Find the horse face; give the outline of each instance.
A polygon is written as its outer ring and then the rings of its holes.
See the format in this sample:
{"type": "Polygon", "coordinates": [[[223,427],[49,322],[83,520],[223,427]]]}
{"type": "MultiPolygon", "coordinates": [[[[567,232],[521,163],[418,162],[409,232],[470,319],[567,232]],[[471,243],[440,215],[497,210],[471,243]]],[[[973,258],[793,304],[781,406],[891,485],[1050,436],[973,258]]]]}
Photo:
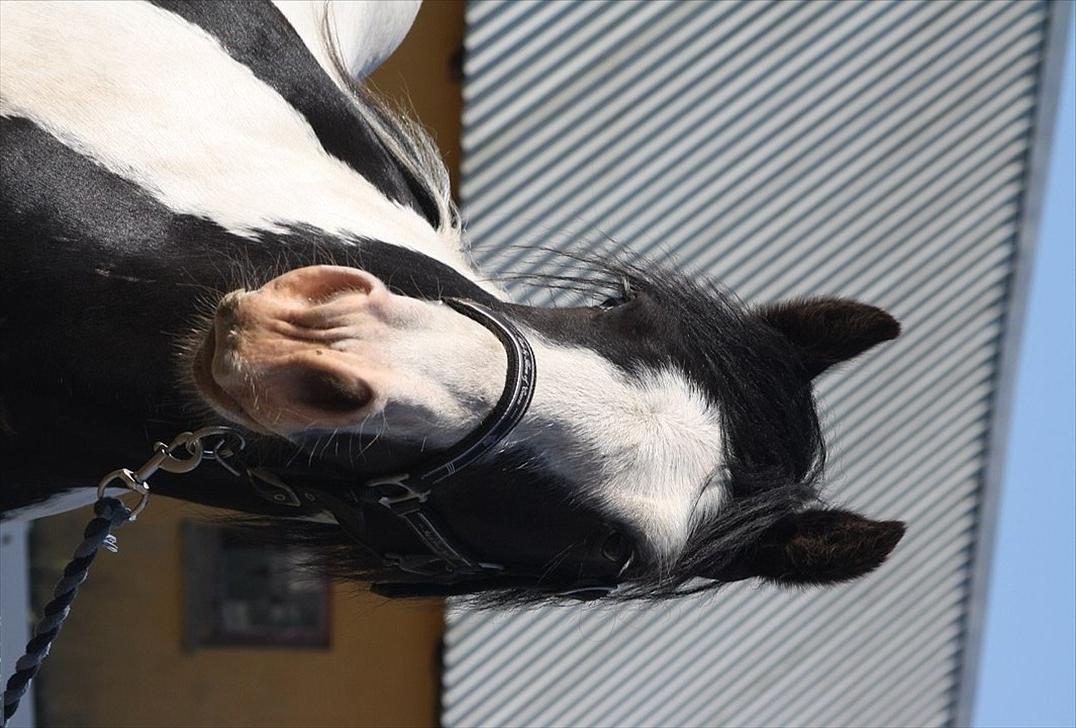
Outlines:
{"type": "MultiPolygon", "coordinates": [[[[836,581],[859,575],[880,564],[901,536],[900,524],[879,524],[843,511],[804,511],[821,465],[822,447],[810,385],[812,377],[900,332],[895,320],[876,308],[836,299],[791,302],[748,312],[718,290],[626,268],[622,294],[600,306],[552,309],[499,304],[526,332],[535,350],[539,375],[532,409],[479,479],[496,485],[483,490],[461,489],[441,502],[454,531],[486,558],[543,566],[556,556],[601,563],[600,547],[611,533],[631,544],[638,558],[629,578],[653,582],[658,573],[682,582],[696,575],[724,581],[756,576],[797,583],[836,581]]],[[[369,443],[393,443],[416,458],[423,448],[445,448],[465,436],[497,402],[507,372],[503,347],[487,329],[438,302],[395,294],[378,278],[354,267],[316,266],[294,270],[253,291],[236,291],[223,298],[195,362],[195,379],[205,397],[220,413],[251,428],[299,441],[328,432],[369,443]]]]}

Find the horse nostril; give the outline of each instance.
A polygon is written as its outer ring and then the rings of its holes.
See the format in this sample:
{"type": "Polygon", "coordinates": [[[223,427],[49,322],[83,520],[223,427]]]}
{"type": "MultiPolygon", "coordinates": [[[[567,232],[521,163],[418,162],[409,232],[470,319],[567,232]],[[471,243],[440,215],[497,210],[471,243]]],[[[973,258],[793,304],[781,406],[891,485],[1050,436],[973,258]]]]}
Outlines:
{"type": "Polygon", "coordinates": [[[362,408],[370,401],[372,395],[370,390],[362,381],[355,379],[347,379],[329,372],[305,369],[301,373],[296,374],[292,383],[294,399],[306,408],[319,412],[338,415],[353,412],[362,408]]]}

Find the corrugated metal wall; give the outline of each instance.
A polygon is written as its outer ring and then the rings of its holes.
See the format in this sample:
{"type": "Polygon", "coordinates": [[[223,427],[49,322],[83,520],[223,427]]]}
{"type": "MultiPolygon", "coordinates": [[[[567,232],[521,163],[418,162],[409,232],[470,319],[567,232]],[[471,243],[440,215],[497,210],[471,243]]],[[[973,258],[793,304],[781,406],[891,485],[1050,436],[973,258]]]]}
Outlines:
{"type": "Polygon", "coordinates": [[[473,2],[468,9],[462,193],[477,257],[487,270],[516,274],[560,269],[555,255],[511,246],[602,240],[718,278],[752,302],[813,293],[848,295],[885,307],[905,323],[902,338],[819,384],[833,455],[828,496],[873,516],[907,520],[908,535],[881,571],[852,585],[796,594],[740,583],[711,598],[640,610],[546,609],[514,614],[449,612],[443,684],[443,718],[445,725],[941,725],[953,721],[994,394],[1025,189],[1049,5],[1037,2],[524,2],[473,2]]]}

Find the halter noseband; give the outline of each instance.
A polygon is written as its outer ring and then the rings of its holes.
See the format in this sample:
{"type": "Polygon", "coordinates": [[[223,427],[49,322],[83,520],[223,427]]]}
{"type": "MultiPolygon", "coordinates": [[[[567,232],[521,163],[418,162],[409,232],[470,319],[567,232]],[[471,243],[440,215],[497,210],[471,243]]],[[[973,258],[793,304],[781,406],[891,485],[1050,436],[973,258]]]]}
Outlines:
{"type": "Polygon", "coordinates": [[[449,537],[439,518],[428,506],[428,497],[434,486],[493,451],[518,425],[532,401],[537,374],[533,348],[514,324],[483,305],[462,299],[446,298],[444,303],[490,330],[503,345],[507,356],[506,382],[498,403],[476,428],[459,442],[429,461],[407,472],[392,476],[371,478],[357,487],[330,492],[314,487],[291,487],[264,468],[246,468],[248,479],[258,494],[274,504],[292,506],[305,515],[328,514],[363,548],[378,558],[386,566],[422,576],[436,584],[449,585],[477,576],[505,575],[505,566],[473,559],[449,537]],[[429,550],[427,554],[380,553],[368,543],[363,508],[375,504],[387,510],[407,525],[429,550]]]}

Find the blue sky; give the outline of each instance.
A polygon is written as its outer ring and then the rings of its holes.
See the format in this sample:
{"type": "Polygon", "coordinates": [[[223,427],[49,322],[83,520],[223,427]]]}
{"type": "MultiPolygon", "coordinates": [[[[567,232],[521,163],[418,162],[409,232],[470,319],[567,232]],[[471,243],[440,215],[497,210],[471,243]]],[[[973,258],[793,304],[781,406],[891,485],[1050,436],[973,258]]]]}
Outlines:
{"type": "Polygon", "coordinates": [[[1076,15],[1072,13],[1057,122],[1023,336],[989,596],[986,630],[974,716],[975,726],[1076,726],[1076,455],[1076,97],[1076,15]]]}

